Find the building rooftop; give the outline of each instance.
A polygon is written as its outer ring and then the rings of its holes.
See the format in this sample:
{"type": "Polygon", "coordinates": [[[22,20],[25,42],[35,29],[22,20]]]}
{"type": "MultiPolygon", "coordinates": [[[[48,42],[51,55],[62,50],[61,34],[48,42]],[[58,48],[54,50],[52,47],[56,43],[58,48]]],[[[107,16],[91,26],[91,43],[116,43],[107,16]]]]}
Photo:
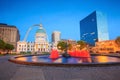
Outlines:
{"type": "Polygon", "coordinates": [[[44,29],[39,29],[35,32],[38,33],[45,33],[46,35],[46,33],[44,29]]]}
{"type": "Polygon", "coordinates": [[[41,23],[40,26],[38,30],[37,29],[36,33],[42,33],[46,34],[46,32],[43,27],[41,23]]]}
{"type": "Polygon", "coordinates": [[[16,28],[17,27],[13,25],[9,25],[5,23],[0,23],[0,27],[12,27],[16,28]]]}

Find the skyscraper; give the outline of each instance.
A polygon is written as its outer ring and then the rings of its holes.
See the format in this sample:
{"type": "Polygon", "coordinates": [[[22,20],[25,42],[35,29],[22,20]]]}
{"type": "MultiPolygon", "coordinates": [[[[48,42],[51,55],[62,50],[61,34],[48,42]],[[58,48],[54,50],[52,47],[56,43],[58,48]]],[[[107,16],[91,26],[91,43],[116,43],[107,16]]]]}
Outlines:
{"type": "Polygon", "coordinates": [[[7,24],[0,23],[0,39],[1,39],[7,43],[11,44],[15,47],[15,51],[16,51],[17,43],[18,40],[19,42],[20,36],[19,31],[16,27],[16,26],[7,25],[7,24]]]}
{"type": "Polygon", "coordinates": [[[90,44],[91,45],[95,45],[95,41],[100,41],[109,40],[108,30],[107,25],[107,21],[105,16],[106,15],[101,12],[95,11],[80,21],[80,36],[81,40],[83,40],[90,44]]]}
{"type": "Polygon", "coordinates": [[[54,31],[52,34],[52,42],[56,42],[60,41],[60,32],[58,31],[54,31]]]}

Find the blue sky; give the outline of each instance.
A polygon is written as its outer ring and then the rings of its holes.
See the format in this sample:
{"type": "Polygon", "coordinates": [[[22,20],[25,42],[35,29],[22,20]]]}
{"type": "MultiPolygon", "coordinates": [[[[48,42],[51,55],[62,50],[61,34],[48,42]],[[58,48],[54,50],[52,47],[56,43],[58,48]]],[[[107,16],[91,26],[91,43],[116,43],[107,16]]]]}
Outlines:
{"type": "MultiPolygon", "coordinates": [[[[35,24],[39,24],[42,23],[44,28],[46,29],[48,36],[50,42],[51,40],[51,35],[53,31],[57,31],[56,30],[61,32],[61,38],[64,39],[68,39],[79,40],[80,38],[79,31],[80,23],[79,25],[80,20],[81,20],[91,13],[96,10],[100,11],[106,14],[107,16],[108,28],[110,39],[114,39],[118,36],[120,36],[120,4],[120,0],[0,0],[0,23],[6,23],[8,24],[17,26],[20,32],[20,40],[24,40],[23,39],[29,27],[35,24]]],[[[39,27],[35,27],[30,33],[28,37],[27,41],[34,41],[34,38],[35,32],[38,28],[39,27]]]]}

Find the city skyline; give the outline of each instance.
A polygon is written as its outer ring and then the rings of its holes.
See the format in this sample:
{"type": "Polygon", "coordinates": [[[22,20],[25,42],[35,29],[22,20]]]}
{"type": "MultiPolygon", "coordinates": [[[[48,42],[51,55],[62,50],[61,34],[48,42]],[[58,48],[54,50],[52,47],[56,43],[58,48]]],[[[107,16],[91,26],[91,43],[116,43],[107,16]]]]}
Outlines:
{"type": "MultiPolygon", "coordinates": [[[[42,23],[48,35],[49,41],[51,41],[51,35],[53,31],[57,31],[56,30],[61,32],[61,39],[67,39],[80,40],[79,33],[80,20],[81,20],[92,12],[96,10],[100,11],[106,14],[107,16],[108,28],[110,39],[114,39],[118,36],[120,36],[119,28],[120,24],[119,23],[120,16],[119,18],[120,10],[116,9],[119,7],[120,7],[119,2],[118,0],[113,0],[115,1],[109,0],[95,0],[97,1],[91,0],[83,0],[85,1],[79,0],[43,0],[20,0],[21,1],[14,0],[1,0],[0,3],[0,11],[1,9],[0,16],[0,23],[5,23],[11,25],[15,25],[19,29],[21,37],[20,40],[23,40],[28,29],[30,27],[35,24],[39,24],[42,23]]],[[[30,33],[28,37],[27,41],[33,41],[34,39],[35,33],[38,28],[36,26],[30,33]]]]}

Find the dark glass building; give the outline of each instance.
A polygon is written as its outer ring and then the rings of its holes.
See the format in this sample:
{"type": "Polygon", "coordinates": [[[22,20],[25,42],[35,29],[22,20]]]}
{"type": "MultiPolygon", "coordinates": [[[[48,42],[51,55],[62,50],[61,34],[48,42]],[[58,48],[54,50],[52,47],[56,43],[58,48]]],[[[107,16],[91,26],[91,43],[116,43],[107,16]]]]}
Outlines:
{"type": "Polygon", "coordinates": [[[94,46],[96,41],[100,41],[109,40],[108,30],[107,25],[107,21],[105,16],[106,15],[102,13],[97,11],[95,11],[80,21],[80,39],[85,41],[89,44],[94,46]]]}

